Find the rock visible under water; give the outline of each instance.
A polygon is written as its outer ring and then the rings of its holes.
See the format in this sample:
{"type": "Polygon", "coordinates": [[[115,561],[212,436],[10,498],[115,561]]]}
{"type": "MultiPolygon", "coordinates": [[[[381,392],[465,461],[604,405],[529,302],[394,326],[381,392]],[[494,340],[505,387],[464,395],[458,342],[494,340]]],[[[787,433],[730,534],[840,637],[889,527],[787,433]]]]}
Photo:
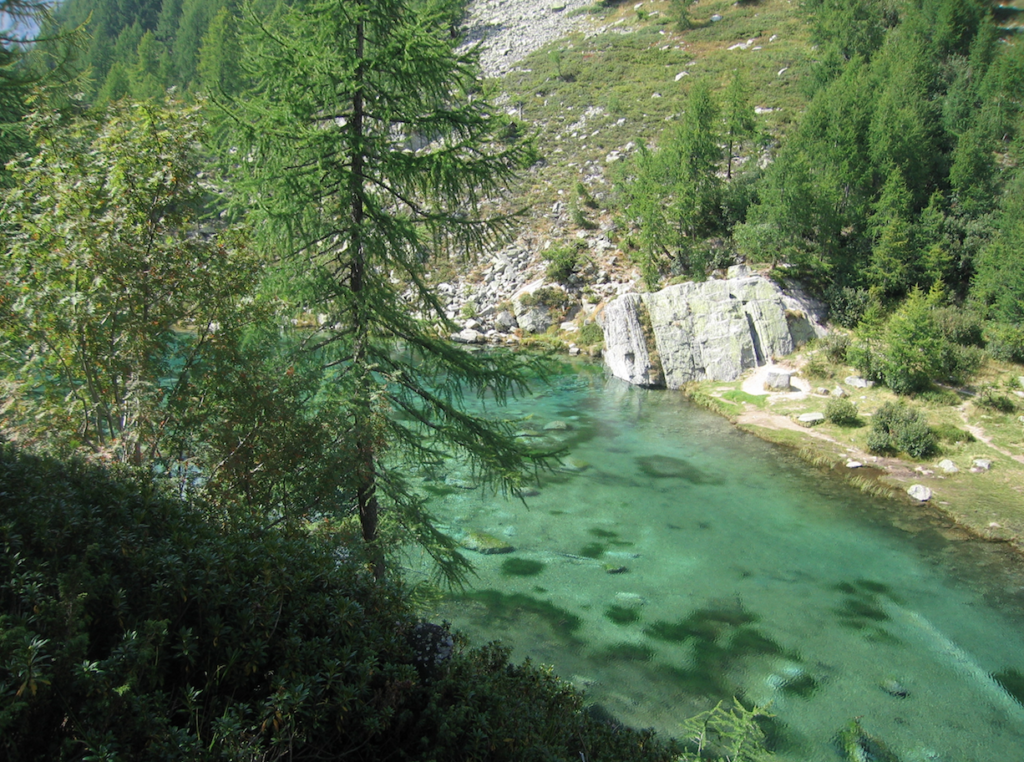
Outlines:
{"type": "Polygon", "coordinates": [[[884,691],[892,696],[900,698],[906,698],[909,694],[909,692],[905,686],[899,681],[893,678],[887,678],[880,682],[880,686],[884,691]]]}
{"type": "Polygon", "coordinates": [[[839,745],[844,759],[850,762],[900,762],[898,756],[880,739],[867,733],[858,720],[854,719],[844,728],[838,734],[839,745]]]}
{"type": "Polygon", "coordinates": [[[463,547],[487,555],[509,553],[513,552],[515,548],[499,538],[487,533],[480,531],[470,531],[460,541],[463,547]]]}

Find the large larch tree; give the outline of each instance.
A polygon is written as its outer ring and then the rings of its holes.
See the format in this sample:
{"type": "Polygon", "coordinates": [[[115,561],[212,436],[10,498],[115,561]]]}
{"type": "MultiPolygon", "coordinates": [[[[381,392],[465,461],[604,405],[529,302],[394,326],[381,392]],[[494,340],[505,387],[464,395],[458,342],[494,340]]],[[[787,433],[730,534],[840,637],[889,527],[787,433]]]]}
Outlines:
{"type": "Polygon", "coordinates": [[[347,414],[350,479],[338,509],[357,513],[368,557],[377,575],[385,573],[385,551],[408,539],[425,548],[448,580],[461,578],[468,567],[452,539],[437,531],[403,474],[425,462],[453,456],[471,464],[483,481],[517,493],[525,473],[543,457],[515,439],[512,422],[468,414],[460,402],[465,392],[493,395],[497,402],[524,389],[534,362],[508,353],[471,353],[446,341],[451,325],[429,282],[429,270],[444,259],[466,257],[504,232],[510,219],[485,209],[534,158],[529,143],[501,141],[506,121],[480,94],[475,54],[461,51],[451,28],[452,2],[416,3],[401,0],[310,0],[265,16],[249,10],[242,24],[243,67],[253,86],[225,106],[233,131],[234,202],[245,211],[277,274],[276,285],[291,304],[321,315],[321,327],[309,335],[306,348],[321,354],[326,375],[325,404],[339,405],[347,414]]]}

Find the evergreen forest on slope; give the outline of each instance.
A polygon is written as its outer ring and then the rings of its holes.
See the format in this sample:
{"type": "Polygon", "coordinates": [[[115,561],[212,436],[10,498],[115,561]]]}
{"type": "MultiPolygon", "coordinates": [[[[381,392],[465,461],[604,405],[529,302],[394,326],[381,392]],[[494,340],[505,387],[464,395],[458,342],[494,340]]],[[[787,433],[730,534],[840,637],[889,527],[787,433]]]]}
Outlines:
{"type": "MultiPolygon", "coordinates": [[[[471,269],[474,258],[526,226],[545,227],[542,210],[567,194],[573,214],[560,278],[577,270],[575,236],[600,223],[614,231],[624,281],[637,271],[646,288],[707,276],[742,259],[803,282],[827,303],[834,324],[854,330],[843,358],[901,395],[968,379],[986,359],[1024,363],[1024,49],[1015,9],[973,0],[852,0],[596,3],[585,12],[598,27],[538,51],[499,81],[481,81],[473,53],[458,47],[467,12],[463,0],[65,0],[0,0],[0,142],[4,271],[0,292],[5,434],[0,635],[0,748],[13,759],[209,758],[606,759],[693,758],[695,747],[609,726],[581,712],[581,698],[542,669],[510,666],[500,648],[470,649],[443,630],[421,626],[396,568],[404,548],[419,547],[434,560],[440,579],[456,585],[471,571],[456,542],[437,530],[405,473],[419,465],[469,460],[491,486],[519,494],[531,474],[558,458],[515,437],[515,422],[465,413],[462,395],[487,392],[503,400],[525,391],[545,362],[521,352],[468,353],[446,341],[453,325],[432,285],[440,272],[471,269]],[[567,136],[564,112],[593,108],[607,123],[589,137],[567,136]],[[740,37],[766,54],[727,49],[740,37]],[[603,158],[631,143],[619,161],[603,158]]],[[[737,705],[697,719],[691,728],[714,728],[712,753],[733,760],[761,757],[757,714],[737,705]]]]}

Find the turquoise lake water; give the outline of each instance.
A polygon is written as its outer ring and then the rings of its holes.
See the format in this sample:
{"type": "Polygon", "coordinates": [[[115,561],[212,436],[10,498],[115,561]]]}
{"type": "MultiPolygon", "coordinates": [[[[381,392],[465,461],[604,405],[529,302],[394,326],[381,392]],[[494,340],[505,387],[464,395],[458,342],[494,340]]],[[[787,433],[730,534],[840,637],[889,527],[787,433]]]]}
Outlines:
{"type": "Polygon", "coordinates": [[[1024,760],[1024,707],[1003,686],[1024,690],[1024,571],[1000,546],[969,540],[940,516],[903,502],[872,499],[683,400],[678,393],[635,389],[592,366],[580,366],[531,398],[515,401],[505,413],[523,418],[522,434],[570,449],[565,468],[542,477],[526,505],[472,488],[472,475],[456,473],[433,485],[435,518],[453,536],[483,531],[514,546],[514,553],[487,555],[469,552],[478,572],[469,589],[438,606],[432,617],[448,620],[478,643],[499,638],[514,647],[514,658],[547,664],[623,723],[676,733],[680,720],[735,694],[774,713],[771,736],[780,760],[837,760],[836,733],[854,718],[907,761],[982,762],[1024,760]]]}

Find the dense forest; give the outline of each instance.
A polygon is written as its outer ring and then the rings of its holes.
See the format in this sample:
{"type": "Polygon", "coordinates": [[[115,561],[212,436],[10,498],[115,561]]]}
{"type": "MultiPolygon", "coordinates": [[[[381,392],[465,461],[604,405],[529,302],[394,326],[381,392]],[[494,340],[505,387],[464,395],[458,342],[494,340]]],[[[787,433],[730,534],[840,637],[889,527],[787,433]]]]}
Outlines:
{"type": "MultiPolygon", "coordinates": [[[[473,51],[459,47],[464,0],[65,0],[0,0],[0,240],[4,254],[0,297],[5,481],[0,535],[5,551],[0,613],[0,748],[13,759],[350,757],[421,759],[688,759],[693,751],[590,719],[577,696],[541,670],[509,667],[503,650],[466,651],[442,628],[420,630],[397,568],[410,547],[426,553],[449,585],[471,571],[456,542],[437,529],[407,474],[467,461],[489,486],[519,495],[530,474],[559,458],[516,437],[515,421],[466,414],[462,396],[486,392],[501,402],[526,390],[547,361],[522,352],[468,353],[446,341],[453,324],[431,283],[435,268],[464,269],[523,222],[494,198],[545,160],[528,126],[490,103],[473,51]]],[[[742,71],[722,83],[687,82],[683,115],[618,167],[603,210],[617,221],[621,246],[651,289],[673,278],[700,278],[741,258],[804,282],[827,302],[834,324],[854,331],[842,347],[843,359],[902,395],[969,378],[986,356],[1024,363],[1024,48],[1002,8],[977,0],[809,0],[798,10],[810,31],[810,64],[801,76],[803,111],[778,133],[760,131],[742,71]]],[[[757,718],[740,706],[698,719],[701,734],[714,727],[715,752],[734,760],[759,758],[757,718]]],[[[694,24],[688,3],[657,4],[681,36],[694,24]]],[[[595,14],[621,5],[602,0],[595,14]]]]}
{"type": "MultiPolygon", "coordinates": [[[[657,149],[643,151],[621,184],[624,214],[636,229],[634,257],[652,287],[669,272],[700,278],[738,252],[752,262],[768,262],[813,285],[827,301],[834,324],[882,330],[889,316],[910,297],[909,309],[923,299],[938,310],[956,307],[959,315],[937,312],[935,330],[960,345],[981,346],[984,321],[990,348],[999,358],[1022,361],[1020,325],[1024,301],[1020,215],[1024,46],[1000,24],[999,9],[973,2],[876,3],[868,2],[808,2],[815,59],[801,83],[808,99],[806,109],[785,136],[759,136],[770,145],[772,161],[763,169],[749,165],[732,172],[734,138],[750,141],[754,114],[738,80],[716,99],[700,81],[691,88],[684,119],[660,139],[657,149]],[[732,246],[715,249],[707,243],[725,235],[732,246]]],[[[937,355],[924,373],[930,378],[970,375],[975,354],[960,350],[961,367],[941,367],[937,355]]],[[[885,375],[862,356],[863,370],[875,376],[885,375]]]]}

